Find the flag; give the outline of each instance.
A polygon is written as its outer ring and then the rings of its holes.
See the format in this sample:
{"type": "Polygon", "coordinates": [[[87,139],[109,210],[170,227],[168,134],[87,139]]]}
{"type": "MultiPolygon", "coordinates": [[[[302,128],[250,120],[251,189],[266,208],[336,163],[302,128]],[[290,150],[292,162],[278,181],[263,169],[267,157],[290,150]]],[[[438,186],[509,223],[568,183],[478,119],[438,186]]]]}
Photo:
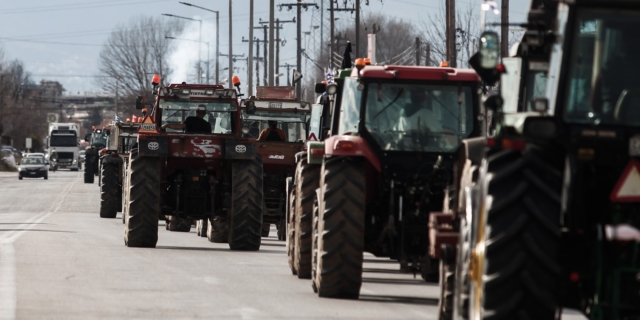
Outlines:
{"type": "Polygon", "coordinates": [[[118,123],[116,122],[121,122],[121,119],[116,113],[115,118],[115,122],[118,123]]]}

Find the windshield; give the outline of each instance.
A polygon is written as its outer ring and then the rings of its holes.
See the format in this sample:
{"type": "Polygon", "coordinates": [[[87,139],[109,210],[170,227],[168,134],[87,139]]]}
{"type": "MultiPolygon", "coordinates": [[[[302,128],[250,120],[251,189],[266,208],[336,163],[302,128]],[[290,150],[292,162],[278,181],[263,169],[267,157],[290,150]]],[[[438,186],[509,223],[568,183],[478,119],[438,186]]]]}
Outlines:
{"type": "Polygon", "coordinates": [[[409,84],[402,83],[369,83],[365,97],[366,115],[365,126],[383,150],[408,151],[444,152],[455,151],[463,139],[467,137],[473,129],[473,107],[472,90],[471,86],[446,85],[409,84]]]}
{"type": "Polygon", "coordinates": [[[28,158],[24,158],[21,162],[21,164],[26,165],[44,164],[44,158],[40,157],[26,157],[28,158]]]}
{"type": "MultiPolygon", "coordinates": [[[[203,119],[211,126],[211,133],[218,134],[233,134],[232,117],[232,112],[213,112],[207,111],[203,119]]],[[[194,110],[163,110],[162,115],[162,124],[179,124],[184,122],[189,117],[197,118],[195,108],[194,110]]],[[[166,128],[166,132],[183,132],[183,130],[177,130],[166,128]]]]}
{"type": "Polygon", "coordinates": [[[577,13],[576,32],[573,42],[567,86],[565,120],[572,123],[612,124],[640,126],[640,78],[638,74],[640,70],[640,44],[637,40],[637,31],[640,27],[640,13],[599,9],[583,9],[577,13]]]}
{"type": "Polygon", "coordinates": [[[106,147],[107,141],[107,136],[102,134],[94,134],[92,138],[92,142],[91,145],[99,149],[106,147]]]}
{"type": "Polygon", "coordinates": [[[77,141],[76,136],[72,135],[52,135],[50,139],[50,146],[55,147],[73,147],[77,146],[77,141]]]}
{"type": "Polygon", "coordinates": [[[307,126],[307,122],[310,116],[310,113],[299,113],[281,112],[261,111],[257,110],[255,114],[249,115],[243,112],[243,127],[250,131],[244,136],[258,139],[263,130],[266,137],[267,133],[265,130],[269,128],[269,122],[274,120],[277,124],[277,128],[284,131],[287,142],[296,142],[302,140],[306,140],[307,126]]]}

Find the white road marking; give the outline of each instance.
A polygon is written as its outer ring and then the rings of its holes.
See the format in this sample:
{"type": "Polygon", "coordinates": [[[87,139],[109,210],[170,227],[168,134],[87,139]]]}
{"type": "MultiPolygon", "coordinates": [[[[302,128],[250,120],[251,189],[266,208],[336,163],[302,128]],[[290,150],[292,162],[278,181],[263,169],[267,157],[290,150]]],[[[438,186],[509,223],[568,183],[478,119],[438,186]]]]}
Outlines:
{"type": "Polygon", "coordinates": [[[58,196],[56,201],[45,211],[38,214],[16,227],[17,231],[8,232],[0,237],[0,319],[5,320],[5,319],[12,320],[16,318],[17,295],[16,290],[15,265],[15,250],[13,244],[16,240],[26,232],[34,228],[39,223],[51,215],[59,210],[67,196],[77,181],[76,179],[73,183],[67,185],[58,196]]]}

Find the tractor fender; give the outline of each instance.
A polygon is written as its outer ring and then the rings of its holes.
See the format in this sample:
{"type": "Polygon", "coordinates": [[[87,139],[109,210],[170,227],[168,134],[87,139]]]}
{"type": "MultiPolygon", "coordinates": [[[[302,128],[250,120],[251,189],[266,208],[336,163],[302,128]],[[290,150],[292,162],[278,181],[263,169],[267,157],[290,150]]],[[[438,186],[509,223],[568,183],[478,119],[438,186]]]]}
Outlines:
{"type": "Polygon", "coordinates": [[[356,136],[333,136],[324,140],[325,157],[338,156],[360,157],[364,158],[379,172],[381,172],[381,166],[380,161],[374,152],[368,144],[362,137],[356,136]]]}

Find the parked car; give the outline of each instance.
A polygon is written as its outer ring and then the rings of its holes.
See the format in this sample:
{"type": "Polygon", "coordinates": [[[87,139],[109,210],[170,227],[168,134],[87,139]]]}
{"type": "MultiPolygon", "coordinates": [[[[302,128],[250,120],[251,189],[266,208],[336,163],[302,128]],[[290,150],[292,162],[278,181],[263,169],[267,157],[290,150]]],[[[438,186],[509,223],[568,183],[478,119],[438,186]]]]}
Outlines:
{"type": "Polygon", "coordinates": [[[0,149],[0,159],[4,160],[7,164],[15,168],[16,166],[16,161],[14,156],[10,149],[0,149]]]}
{"type": "Polygon", "coordinates": [[[38,178],[43,177],[46,181],[48,178],[48,161],[45,160],[44,157],[35,157],[25,157],[20,163],[18,168],[19,174],[19,180],[21,180],[25,177],[30,178],[38,178]]]}
{"type": "Polygon", "coordinates": [[[13,156],[16,163],[21,161],[22,157],[23,157],[22,152],[18,150],[12,146],[6,145],[2,145],[4,146],[0,147],[1,150],[6,150],[12,153],[13,156]]]}

